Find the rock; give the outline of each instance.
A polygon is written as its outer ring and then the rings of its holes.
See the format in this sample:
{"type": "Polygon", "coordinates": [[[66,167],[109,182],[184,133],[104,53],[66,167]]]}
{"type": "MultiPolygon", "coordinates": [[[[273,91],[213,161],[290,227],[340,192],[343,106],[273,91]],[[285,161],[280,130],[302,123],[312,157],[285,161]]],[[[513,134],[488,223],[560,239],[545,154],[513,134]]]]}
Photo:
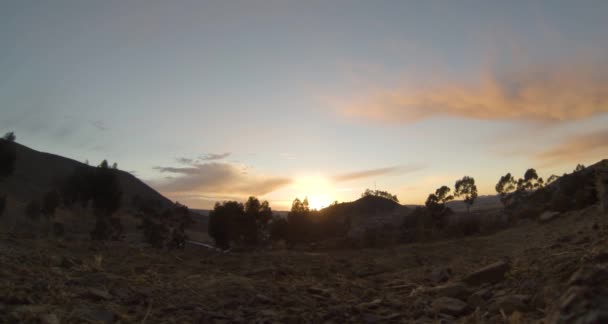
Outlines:
{"type": "Polygon", "coordinates": [[[105,323],[109,324],[115,322],[116,317],[114,313],[108,310],[101,308],[96,308],[82,307],[74,310],[74,316],[83,320],[91,322],[100,323],[105,323]]]}
{"type": "Polygon", "coordinates": [[[510,264],[505,261],[498,261],[467,275],[463,280],[466,284],[476,286],[486,283],[496,283],[504,280],[505,275],[510,269],[510,264]]]}
{"type": "Polygon", "coordinates": [[[364,310],[376,308],[382,303],[382,300],[380,299],[375,299],[374,301],[361,303],[355,306],[356,309],[360,310],[364,310]]]}
{"type": "Polygon", "coordinates": [[[433,269],[431,272],[429,279],[432,283],[437,284],[446,282],[451,278],[452,274],[452,270],[449,268],[441,268],[439,269],[433,269]]]}
{"type": "Polygon", "coordinates": [[[110,295],[107,291],[95,288],[89,288],[84,295],[87,297],[97,300],[110,300],[112,299],[112,295],[110,295]]]}
{"type": "Polygon", "coordinates": [[[59,319],[56,315],[51,313],[52,314],[46,314],[41,316],[40,318],[40,322],[43,324],[60,324],[60,320],[59,319]]]}
{"type": "Polygon", "coordinates": [[[273,302],[273,300],[269,297],[262,294],[257,294],[255,297],[258,302],[265,303],[269,304],[273,302]]]}
{"type": "Polygon", "coordinates": [[[546,211],[541,214],[538,219],[540,223],[545,223],[550,221],[554,219],[560,214],[559,212],[551,211],[546,211]]]}
{"type": "Polygon", "coordinates": [[[455,298],[449,297],[439,297],[433,301],[432,306],[433,310],[437,313],[441,313],[454,316],[458,316],[464,314],[467,308],[467,304],[461,300],[455,298]]]}
{"type": "Polygon", "coordinates": [[[606,323],[608,320],[608,289],[605,284],[608,280],[608,268],[604,266],[596,265],[582,267],[572,275],[568,283],[569,287],[566,291],[560,298],[558,306],[548,317],[548,323],[581,323],[585,324],[590,323],[606,323]]]}
{"type": "Polygon", "coordinates": [[[307,289],[308,292],[314,295],[328,297],[331,295],[330,291],[325,289],[315,287],[311,287],[307,289]]]}
{"type": "Polygon", "coordinates": [[[467,303],[472,307],[478,307],[490,299],[493,295],[492,291],[490,289],[486,288],[481,288],[483,289],[478,290],[471,294],[467,300],[467,303]]]}
{"type": "Polygon", "coordinates": [[[508,295],[502,297],[496,298],[494,305],[490,308],[494,311],[498,311],[502,310],[507,316],[515,312],[515,311],[524,312],[530,309],[530,305],[529,304],[530,300],[530,296],[526,295],[508,295]]]}
{"type": "Polygon", "coordinates": [[[450,283],[432,288],[428,291],[439,296],[444,297],[450,297],[462,299],[466,299],[470,293],[468,289],[464,283],[460,282],[453,282],[455,283],[450,283]]]}

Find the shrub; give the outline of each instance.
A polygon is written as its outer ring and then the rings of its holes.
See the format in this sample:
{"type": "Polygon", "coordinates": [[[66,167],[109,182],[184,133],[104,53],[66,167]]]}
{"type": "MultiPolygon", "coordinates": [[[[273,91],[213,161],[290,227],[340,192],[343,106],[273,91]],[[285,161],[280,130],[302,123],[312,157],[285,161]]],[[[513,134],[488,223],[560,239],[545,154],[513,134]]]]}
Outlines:
{"type": "Polygon", "coordinates": [[[25,209],[25,213],[28,218],[32,220],[38,220],[40,215],[41,209],[40,203],[38,201],[34,200],[32,201],[26,205],[25,209]]]}
{"type": "Polygon", "coordinates": [[[60,198],[59,194],[55,191],[51,191],[44,195],[41,212],[48,219],[53,218],[55,214],[56,209],[58,206],[60,202],[60,198]]]}
{"type": "Polygon", "coordinates": [[[6,203],[7,199],[5,195],[0,195],[0,216],[2,216],[6,207],[6,203]]]}
{"type": "Polygon", "coordinates": [[[222,249],[228,249],[231,243],[242,240],[242,229],[238,229],[239,222],[244,214],[244,205],[235,201],[226,201],[222,203],[216,203],[213,211],[210,212],[209,219],[209,225],[208,230],[209,234],[214,240],[217,246],[222,249]]]}
{"type": "Polygon", "coordinates": [[[15,144],[5,139],[0,139],[0,180],[11,175],[14,172],[16,160],[16,148],[15,144]]]}
{"type": "Polygon", "coordinates": [[[53,233],[55,237],[60,237],[65,235],[65,229],[63,224],[58,222],[54,222],[53,225],[53,233]]]}

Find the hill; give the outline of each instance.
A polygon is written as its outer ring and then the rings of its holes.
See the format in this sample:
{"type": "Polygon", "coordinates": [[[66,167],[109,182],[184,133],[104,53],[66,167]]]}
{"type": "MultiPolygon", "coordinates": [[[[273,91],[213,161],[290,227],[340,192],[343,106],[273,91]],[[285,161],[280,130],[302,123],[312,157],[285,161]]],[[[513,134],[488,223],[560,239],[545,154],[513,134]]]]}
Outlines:
{"type": "MultiPolygon", "coordinates": [[[[17,143],[12,143],[16,149],[16,160],[14,173],[6,179],[0,183],[0,192],[6,193],[15,200],[26,203],[34,199],[41,199],[45,193],[58,189],[65,180],[79,167],[94,168],[83,163],[57,155],[37,151],[17,143]]],[[[158,201],[161,207],[167,207],[173,205],[171,201],[131,174],[118,169],[118,179],[123,195],[122,199],[124,207],[132,206],[137,199],[145,201],[158,201]]]]}
{"type": "Polygon", "coordinates": [[[409,213],[410,209],[392,200],[377,196],[372,195],[363,197],[355,201],[337,204],[325,208],[320,211],[322,216],[335,222],[350,222],[350,228],[348,236],[353,237],[359,237],[364,235],[365,231],[371,229],[378,229],[388,225],[393,226],[400,226],[403,222],[404,217],[409,213]]]}

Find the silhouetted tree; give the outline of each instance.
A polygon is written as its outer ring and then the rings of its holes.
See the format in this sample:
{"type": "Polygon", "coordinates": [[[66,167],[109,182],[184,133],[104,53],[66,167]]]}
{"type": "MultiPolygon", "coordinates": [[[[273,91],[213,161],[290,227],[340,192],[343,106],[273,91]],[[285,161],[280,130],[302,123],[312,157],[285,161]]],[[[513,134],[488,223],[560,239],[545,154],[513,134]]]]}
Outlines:
{"type": "Polygon", "coordinates": [[[268,231],[267,227],[269,222],[272,218],[272,211],[267,201],[260,202],[257,198],[252,196],[247,201],[244,206],[244,217],[241,226],[244,226],[244,235],[246,236],[246,240],[251,244],[256,244],[260,242],[260,240],[266,240],[268,237],[268,231]]]}
{"type": "Polygon", "coordinates": [[[112,165],[112,169],[117,170],[118,168],[118,166],[116,162],[115,161],[112,165]]]}
{"type": "Polygon", "coordinates": [[[59,205],[60,201],[60,197],[58,193],[55,191],[51,191],[44,195],[41,212],[44,216],[49,219],[53,218],[55,214],[56,209],[59,205]]]}
{"type": "Polygon", "coordinates": [[[32,200],[26,205],[25,209],[25,213],[27,217],[33,220],[38,220],[40,215],[41,209],[40,203],[36,200],[32,200]]]}
{"type": "Polygon", "coordinates": [[[222,249],[229,249],[231,243],[240,239],[240,230],[238,227],[238,223],[243,217],[245,213],[243,204],[235,201],[226,201],[222,203],[216,203],[213,210],[210,212],[209,217],[208,233],[214,240],[217,246],[222,249]]]}
{"type": "Polygon", "coordinates": [[[100,166],[94,170],[92,179],[89,184],[93,207],[96,217],[96,226],[91,235],[94,240],[106,240],[117,236],[116,231],[120,231],[120,220],[111,216],[121,207],[122,192],[118,180],[118,175],[116,171],[108,168],[105,159],[100,166]]]}
{"type": "Polygon", "coordinates": [[[289,233],[289,225],[287,219],[279,217],[275,217],[269,224],[269,239],[274,242],[277,242],[282,240],[286,242],[288,241],[289,233]]]}
{"type": "Polygon", "coordinates": [[[312,226],[311,211],[309,207],[308,199],[306,198],[302,201],[298,198],[293,200],[292,206],[287,218],[288,224],[288,234],[287,245],[292,246],[296,243],[301,243],[310,240],[312,237],[312,226]]]}
{"type": "Polygon", "coordinates": [[[531,168],[525,172],[523,180],[520,178],[517,183],[517,191],[529,191],[538,189],[543,187],[544,183],[543,178],[539,177],[535,169],[531,168]]]}
{"type": "Polygon", "coordinates": [[[574,172],[578,172],[584,170],[586,167],[582,164],[577,164],[576,168],[575,166],[574,172]]]}
{"type": "Polygon", "coordinates": [[[3,139],[9,142],[15,142],[16,140],[16,134],[15,136],[14,132],[9,132],[5,134],[2,139],[3,139]]]}
{"type": "Polygon", "coordinates": [[[5,195],[0,195],[0,216],[2,216],[6,207],[6,205],[7,199],[5,195]]]}
{"type": "Polygon", "coordinates": [[[429,195],[425,203],[425,205],[434,221],[436,226],[440,227],[440,228],[444,226],[445,220],[444,222],[445,215],[449,212],[445,204],[450,201],[454,198],[450,193],[451,189],[446,186],[442,186],[436,190],[434,194],[429,194],[429,195]]]}
{"type": "Polygon", "coordinates": [[[498,182],[495,187],[496,192],[499,194],[501,202],[506,206],[508,200],[511,193],[513,193],[516,189],[517,184],[514,178],[510,173],[505,174],[507,175],[502,176],[498,182]]]}
{"type": "Polygon", "coordinates": [[[554,175],[549,176],[549,177],[546,182],[546,185],[548,185],[554,182],[558,179],[559,179],[559,176],[552,174],[554,175]]]}
{"type": "Polygon", "coordinates": [[[15,171],[16,155],[16,147],[14,143],[5,139],[0,139],[0,181],[7,177],[11,175],[15,171]]]}
{"type": "MultiPolygon", "coordinates": [[[[13,173],[15,169],[16,155],[16,149],[15,144],[8,140],[4,138],[0,140],[0,181],[9,176],[13,173]]],[[[6,207],[6,203],[7,199],[6,195],[0,193],[0,216],[2,215],[6,207]]]]}
{"type": "Polygon", "coordinates": [[[108,169],[109,167],[109,162],[108,164],[107,160],[104,159],[100,164],[98,167],[104,169],[108,169]]]}
{"type": "Polygon", "coordinates": [[[392,194],[387,191],[377,190],[366,189],[362,195],[361,196],[361,197],[374,196],[381,197],[387,199],[392,200],[398,203],[399,201],[397,197],[397,196],[392,194]]]}
{"type": "Polygon", "coordinates": [[[476,187],[474,178],[465,175],[462,179],[456,181],[455,186],[455,196],[459,197],[463,197],[463,199],[467,207],[467,212],[469,212],[470,208],[473,204],[478,195],[477,191],[477,187],[476,187]]]}

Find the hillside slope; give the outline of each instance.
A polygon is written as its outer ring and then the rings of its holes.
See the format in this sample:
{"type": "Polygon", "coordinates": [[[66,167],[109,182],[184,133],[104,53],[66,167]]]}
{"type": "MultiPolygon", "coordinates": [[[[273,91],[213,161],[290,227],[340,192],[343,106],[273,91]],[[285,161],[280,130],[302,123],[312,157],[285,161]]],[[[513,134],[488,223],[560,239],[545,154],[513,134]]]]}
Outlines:
{"type": "MultiPolygon", "coordinates": [[[[34,199],[40,199],[43,195],[49,191],[58,189],[64,180],[74,172],[79,167],[89,167],[82,163],[71,159],[56,155],[37,151],[17,143],[13,143],[16,148],[16,159],[15,172],[5,180],[0,183],[0,192],[6,193],[14,199],[23,202],[28,202],[34,199]]],[[[137,196],[146,201],[158,200],[163,208],[169,206],[173,203],[152,188],[131,174],[123,171],[118,171],[118,177],[123,196],[122,200],[124,205],[128,206],[133,203],[133,199],[137,196]]]]}

